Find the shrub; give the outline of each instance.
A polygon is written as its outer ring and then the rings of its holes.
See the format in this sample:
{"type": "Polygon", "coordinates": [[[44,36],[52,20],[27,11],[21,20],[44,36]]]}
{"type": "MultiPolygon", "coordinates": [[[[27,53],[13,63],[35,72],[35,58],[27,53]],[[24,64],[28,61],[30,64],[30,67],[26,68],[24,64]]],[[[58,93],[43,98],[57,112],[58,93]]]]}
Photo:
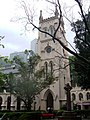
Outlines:
{"type": "Polygon", "coordinates": [[[58,112],[57,110],[56,116],[62,116],[62,112],[63,114],[64,110],[59,110],[58,112]]]}
{"type": "Polygon", "coordinates": [[[75,111],[78,116],[83,116],[85,118],[89,116],[90,116],[90,110],[77,110],[75,111]]]}
{"type": "MultiPolygon", "coordinates": [[[[20,115],[21,117],[21,113],[11,112],[7,112],[3,118],[3,120],[7,120],[8,117],[9,119],[10,120],[17,120],[20,115]]],[[[4,114],[2,111],[0,114],[0,116],[1,118],[4,114]]]]}
{"type": "Polygon", "coordinates": [[[30,112],[32,113],[25,113],[20,116],[17,120],[40,120],[39,113],[37,112],[38,113],[34,112],[30,112]]]}

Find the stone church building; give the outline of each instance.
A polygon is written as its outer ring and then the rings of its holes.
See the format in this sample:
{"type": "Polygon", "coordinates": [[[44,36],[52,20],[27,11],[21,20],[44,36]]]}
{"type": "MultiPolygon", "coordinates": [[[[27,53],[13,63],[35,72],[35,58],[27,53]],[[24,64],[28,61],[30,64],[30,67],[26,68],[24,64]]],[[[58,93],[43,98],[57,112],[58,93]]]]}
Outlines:
{"type": "MultiPolygon", "coordinates": [[[[40,68],[44,68],[46,76],[48,74],[49,74],[53,75],[55,79],[54,83],[53,83],[45,89],[38,95],[36,97],[34,102],[33,103],[33,109],[38,110],[48,110],[46,109],[51,108],[54,110],[58,110],[64,106],[66,102],[66,94],[64,89],[65,85],[65,84],[70,83],[70,76],[68,62],[69,64],[68,57],[68,53],[63,48],[57,41],[53,42],[52,37],[51,37],[47,34],[46,33],[38,32],[37,46],[37,50],[36,50],[38,54],[41,58],[41,61],[38,66],[40,68]]],[[[51,17],[46,19],[43,18],[43,14],[41,10],[40,12],[39,23],[39,28],[44,31],[49,33],[49,34],[53,35],[58,26],[59,22],[59,16],[57,8],[55,10],[54,16],[51,17]]],[[[11,109],[11,110],[24,109],[24,105],[22,101],[20,108],[18,105],[19,104],[15,97],[12,94],[10,99],[10,93],[4,91],[4,93],[0,93],[0,104],[1,108],[0,109],[4,110],[11,109]],[[8,109],[8,107],[9,101],[11,101],[11,104],[8,109]]],[[[67,46],[67,41],[64,34],[65,34],[63,18],[61,18],[61,24],[57,32],[56,37],[56,38],[60,39],[63,43],[63,44],[67,46]]],[[[13,66],[3,67],[2,71],[7,74],[10,72],[15,73],[17,72],[17,69],[15,69],[15,64],[14,66],[12,65],[13,66]]],[[[21,51],[20,55],[22,59],[24,54],[21,51]]],[[[14,53],[16,54],[12,54],[11,59],[14,55],[18,55],[18,53],[14,53]]],[[[26,58],[26,57],[27,56],[23,57],[26,58]]]]}
{"type": "MultiPolygon", "coordinates": [[[[67,58],[68,58],[68,53],[63,48],[56,40],[54,44],[52,37],[51,37],[45,33],[39,32],[38,33],[37,48],[37,52],[40,56],[41,57],[41,61],[39,65],[40,68],[44,68],[46,74],[50,73],[53,74],[54,78],[55,78],[55,82],[41,92],[37,98],[36,96],[36,109],[47,110],[49,107],[55,110],[57,110],[61,108],[65,105],[66,101],[66,97],[65,90],[64,91],[65,84],[70,83],[70,76],[68,62],[69,62],[67,58]]],[[[59,23],[58,16],[58,11],[56,7],[55,11],[54,16],[51,17],[46,19],[43,18],[43,14],[41,10],[40,12],[39,23],[39,28],[44,31],[50,33],[52,35],[53,35],[55,30],[57,27],[59,23]]],[[[65,34],[63,18],[61,20],[61,24],[57,32],[56,37],[59,39],[67,46],[67,41],[64,34],[65,34]]]]}

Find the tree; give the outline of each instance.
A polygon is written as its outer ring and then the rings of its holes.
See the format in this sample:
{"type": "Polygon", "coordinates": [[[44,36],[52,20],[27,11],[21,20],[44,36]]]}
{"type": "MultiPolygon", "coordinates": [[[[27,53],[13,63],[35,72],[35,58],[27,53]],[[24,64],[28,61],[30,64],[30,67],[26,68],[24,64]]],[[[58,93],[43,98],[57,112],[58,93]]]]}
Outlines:
{"type": "MultiPolygon", "coordinates": [[[[1,71],[0,74],[0,91],[2,91],[4,89],[2,88],[4,84],[4,80],[5,76],[1,71]]],[[[3,38],[5,37],[0,35],[0,47],[3,47],[4,49],[4,46],[1,42],[1,40],[5,39],[3,38]]],[[[2,61],[7,62],[7,58],[3,57],[0,56],[0,61],[2,61]]],[[[0,67],[2,67],[1,64],[0,67]]]]}
{"type": "Polygon", "coordinates": [[[0,92],[4,91],[3,90],[4,83],[4,79],[5,75],[2,73],[0,73],[0,92]]]}
{"type": "Polygon", "coordinates": [[[0,91],[2,92],[4,90],[4,86],[6,78],[6,76],[3,72],[3,67],[8,64],[10,65],[10,62],[7,57],[0,57],[0,91]]]}
{"type": "MultiPolygon", "coordinates": [[[[37,95],[45,88],[52,83],[54,79],[53,78],[52,76],[48,75],[47,78],[47,80],[44,76],[44,70],[42,69],[37,69],[39,70],[36,69],[37,65],[40,60],[40,57],[37,55],[33,53],[31,56],[30,55],[27,62],[22,61],[19,57],[15,57],[14,60],[15,64],[16,63],[18,67],[18,75],[15,75],[11,74],[8,76],[8,80],[7,84],[9,92],[13,93],[16,97],[19,97],[21,101],[23,101],[25,106],[27,110],[31,110],[31,106],[36,95],[37,95]],[[12,81],[11,79],[12,77],[12,81]],[[11,81],[13,82],[10,82],[11,81]]],[[[25,52],[28,53],[28,51],[25,52]]]]}
{"type": "MultiPolygon", "coordinates": [[[[3,78],[4,78],[4,74],[0,72],[0,91],[2,91],[2,87],[4,83],[3,78]]],[[[4,37],[5,36],[0,36],[0,47],[1,45],[4,49],[4,46],[1,42],[1,41],[4,37]]],[[[0,57],[1,60],[3,58],[1,57],[0,57]]]]}
{"type": "Polygon", "coordinates": [[[8,92],[10,92],[10,97],[12,93],[13,95],[14,89],[13,90],[15,83],[15,78],[13,73],[11,72],[8,74],[4,74],[4,82],[3,89],[4,89],[8,92]]]}
{"type": "MultiPolygon", "coordinates": [[[[82,56],[90,61],[90,33],[89,33],[90,31],[86,29],[86,27],[83,21],[81,20],[80,20],[76,21],[76,22],[71,25],[73,25],[73,29],[76,34],[75,39],[74,37],[75,46],[76,44],[76,49],[78,49],[78,54],[82,56]]],[[[88,64],[83,61],[80,61],[82,60],[76,58],[75,60],[74,67],[75,65],[75,70],[77,73],[77,77],[79,85],[84,89],[86,89],[90,88],[90,83],[89,85],[90,81],[90,64],[88,64]]],[[[89,13],[85,15],[85,18],[88,28],[90,28],[90,11],[89,13]]]]}

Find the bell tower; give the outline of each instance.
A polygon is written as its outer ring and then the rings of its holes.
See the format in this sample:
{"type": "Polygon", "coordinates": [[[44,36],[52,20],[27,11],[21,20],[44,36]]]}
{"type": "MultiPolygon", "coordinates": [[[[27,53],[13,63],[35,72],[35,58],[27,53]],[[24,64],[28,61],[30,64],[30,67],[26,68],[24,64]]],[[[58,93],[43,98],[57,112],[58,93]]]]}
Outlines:
{"type": "MultiPolygon", "coordinates": [[[[50,105],[49,99],[47,98],[52,98],[53,102],[52,100],[53,105],[50,106],[53,106],[53,109],[57,110],[61,108],[65,104],[66,96],[64,88],[65,84],[70,82],[70,78],[69,71],[68,62],[70,62],[66,59],[63,58],[68,57],[68,53],[63,48],[56,40],[54,44],[52,37],[46,33],[48,33],[51,34],[53,36],[55,31],[57,28],[59,24],[59,13],[56,5],[55,8],[54,16],[45,19],[44,20],[42,11],[40,11],[39,24],[39,28],[44,31],[45,31],[45,33],[39,32],[38,33],[38,54],[39,54],[41,58],[41,63],[40,61],[39,67],[40,67],[44,68],[47,73],[50,72],[52,73],[55,79],[55,82],[45,89],[40,93],[40,101],[39,103],[41,107],[41,110],[46,110],[50,105]],[[68,67],[65,67],[66,66],[68,67]]],[[[65,33],[64,26],[63,18],[61,18],[61,24],[57,32],[56,37],[59,39],[67,46],[67,42],[65,37],[65,33]]]]}

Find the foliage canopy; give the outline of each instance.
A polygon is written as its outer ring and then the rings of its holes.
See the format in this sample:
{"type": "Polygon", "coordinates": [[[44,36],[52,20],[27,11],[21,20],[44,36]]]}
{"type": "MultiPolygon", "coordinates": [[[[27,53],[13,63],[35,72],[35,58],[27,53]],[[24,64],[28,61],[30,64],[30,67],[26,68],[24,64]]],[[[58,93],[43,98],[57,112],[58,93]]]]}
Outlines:
{"type": "MultiPolygon", "coordinates": [[[[76,45],[76,49],[78,49],[78,54],[82,56],[90,61],[90,30],[87,30],[84,22],[82,21],[84,20],[77,20],[76,22],[72,24],[73,28],[72,30],[76,33],[76,35],[74,39],[75,45],[76,45]]],[[[75,58],[75,64],[74,62],[75,68],[75,70],[77,74],[77,77],[79,85],[84,89],[86,89],[90,88],[90,64],[88,64],[85,62],[77,58],[75,58]]],[[[85,15],[85,19],[89,29],[90,27],[90,11],[89,13],[85,15]]]]}
{"type": "Polygon", "coordinates": [[[8,75],[7,84],[9,92],[15,94],[15,96],[20,98],[21,101],[23,101],[25,106],[27,110],[31,110],[31,105],[33,102],[34,99],[35,101],[35,96],[39,94],[42,90],[52,83],[54,79],[51,75],[48,74],[47,78],[45,78],[44,73],[44,69],[40,69],[40,67],[38,70],[38,62],[40,62],[40,56],[37,55],[33,53],[34,54],[30,55],[26,62],[22,61],[18,56],[14,58],[14,63],[15,61],[17,68],[18,66],[18,74],[13,74],[11,73],[8,75]]]}

